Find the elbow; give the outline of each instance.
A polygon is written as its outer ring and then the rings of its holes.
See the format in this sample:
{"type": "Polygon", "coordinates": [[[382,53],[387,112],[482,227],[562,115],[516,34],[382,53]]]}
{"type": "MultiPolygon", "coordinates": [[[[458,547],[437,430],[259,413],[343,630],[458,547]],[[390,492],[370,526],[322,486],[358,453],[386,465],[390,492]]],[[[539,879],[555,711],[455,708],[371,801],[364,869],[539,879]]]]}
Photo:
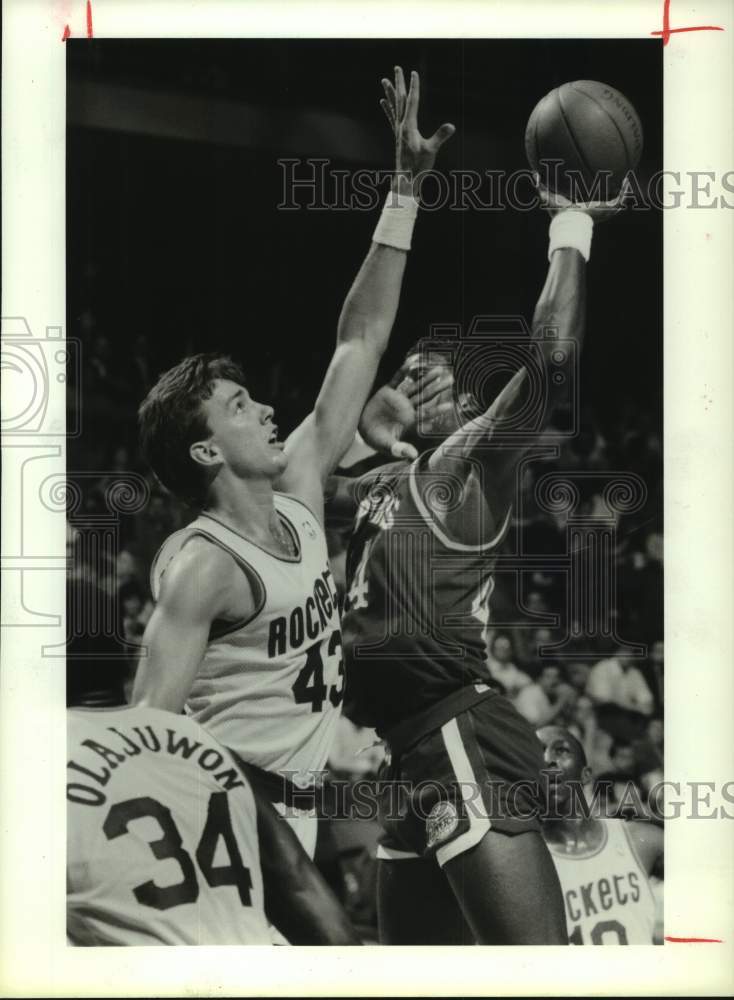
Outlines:
{"type": "Polygon", "coordinates": [[[372,360],[377,364],[385,351],[389,338],[392,326],[366,315],[355,315],[350,313],[341,317],[337,332],[337,345],[348,345],[357,349],[368,363],[372,360]]]}

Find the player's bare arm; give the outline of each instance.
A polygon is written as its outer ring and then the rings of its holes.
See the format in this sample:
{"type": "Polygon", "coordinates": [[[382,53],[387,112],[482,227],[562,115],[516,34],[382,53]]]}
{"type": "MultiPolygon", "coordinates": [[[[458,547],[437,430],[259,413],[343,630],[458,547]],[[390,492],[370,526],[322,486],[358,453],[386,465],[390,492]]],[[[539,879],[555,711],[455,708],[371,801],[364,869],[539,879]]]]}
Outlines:
{"type": "Polygon", "coordinates": [[[266,915],[271,922],[292,945],[361,945],[344,910],[284,818],[279,815],[253,781],[252,786],[257,808],[257,821],[266,915]]]}
{"type": "Polygon", "coordinates": [[[142,639],[144,654],[139,661],[132,698],[133,703],[175,712],[182,711],[205,651],[213,622],[217,620],[246,620],[254,610],[254,597],[245,577],[229,554],[202,539],[193,538],[172,560],[162,580],[160,596],[142,639]]]}
{"type": "MultiPolygon", "coordinates": [[[[382,236],[377,234],[345,300],[338,323],[336,347],[313,412],[285,442],[288,467],[279,481],[279,488],[307,501],[320,515],[323,503],[323,483],[351,443],[395,320],[410,240],[404,241],[401,235],[382,227],[382,236]]],[[[454,133],[453,125],[444,124],[428,139],[418,131],[419,85],[418,73],[412,73],[407,91],[402,69],[396,66],[394,85],[383,79],[386,96],[381,103],[391,124],[395,139],[395,174],[391,192],[401,204],[385,209],[389,213],[414,214],[421,172],[432,169],[439,148],[454,133]]]]}
{"type": "MultiPolygon", "coordinates": [[[[530,384],[527,369],[523,367],[515,373],[484,414],[465,424],[442,444],[430,458],[429,469],[440,476],[452,476],[468,485],[466,500],[479,506],[470,518],[462,506],[444,516],[450,532],[471,543],[482,544],[501,531],[515,496],[518,463],[532,443],[526,435],[521,443],[501,442],[503,430],[526,404],[530,384]]],[[[531,334],[546,370],[552,353],[557,347],[557,339],[574,341],[580,352],[585,331],[586,293],[586,259],[580,250],[571,246],[560,246],[551,253],[546,279],[534,311],[531,334]],[[554,339],[542,335],[550,328],[557,332],[554,339]]],[[[612,202],[573,205],[561,195],[553,194],[539,187],[542,202],[553,219],[563,212],[572,225],[582,216],[594,222],[601,222],[617,214],[622,208],[626,192],[624,188],[612,202]]],[[[537,434],[546,427],[557,404],[562,401],[563,388],[547,377],[545,407],[537,434]]]]}

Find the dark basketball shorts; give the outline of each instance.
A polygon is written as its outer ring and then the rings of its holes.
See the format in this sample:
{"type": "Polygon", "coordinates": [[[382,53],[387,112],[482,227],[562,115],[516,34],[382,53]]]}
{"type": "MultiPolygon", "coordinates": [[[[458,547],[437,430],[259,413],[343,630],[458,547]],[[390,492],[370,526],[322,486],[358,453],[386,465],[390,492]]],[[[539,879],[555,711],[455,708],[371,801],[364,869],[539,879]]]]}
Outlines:
{"type": "Polygon", "coordinates": [[[380,821],[385,832],[377,855],[382,861],[434,856],[440,866],[477,844],[490,829],[512,836],[530,830],[540,831],[539,815],[544,807],[543,748],[532,727],[503,695],[481,683],[459,690],[419,716],[407,720],[385,734],[387,755],[379,774],[380,821]]]}

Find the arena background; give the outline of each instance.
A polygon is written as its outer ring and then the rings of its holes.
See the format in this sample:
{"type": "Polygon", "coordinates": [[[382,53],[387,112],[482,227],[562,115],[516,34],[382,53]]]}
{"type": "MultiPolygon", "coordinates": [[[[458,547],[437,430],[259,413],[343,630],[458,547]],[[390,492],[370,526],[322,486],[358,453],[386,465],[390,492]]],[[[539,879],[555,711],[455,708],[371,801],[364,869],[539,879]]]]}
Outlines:
{"type": "MultiPolygon", "coordinates": [[[[281,211],[284,172],[277,159],[328,158],[330,170],[390,169],[393,156],[391,136],[379,104],[381,79],[398,63],[422,74],[420,125],[424,134],[451,120],[459,131],[440,155],[440,170],[514,171],[526,167],[523,142],[526,120],[541,95],[567,80],[598,79],[629,96],[643,122],[646,143],[638,173],[642,188],[662,164],[662,48],[657,40],[95,40],[67,41],[67,206],[68,333],[82,342],[80,380],[69,393],[70,408],[81,404],[81,435],[68,443],[68,474],[80,476],[83,504],[69,517],[72,542],[105,508],[105,487],[117,473],[147,474],[136,445],[135,409],[158,373],[191,351],[225,350],[243,362],[254,397],[275,404],[277,423],[286,434],[310,410],[330,356],[342,301],[366,251],[379,212],[313,210],[281,211]]],[[[662,603],[662,213],[653,209],[627,212],[597,231],[588,273],[587,335],[581,365],[582,433],[561,452],[556,468],[634,471],[644,479],[649,494],[643,508],[618,523],[618,634],[652,650],[640,667],[661,714],[663,698],[662,603]]],[[[547,218],[542,211],[423,211],[410,256],[398,319],[382,372],[389,377],[406,348],[436,323],[469,323],[475,314],[523,314],[529,321],[546,270],[547,218]]],[[[160,541],[188,516],[150,480],[151,496],[143,511],[121,519],[117,550],[106,562],[76,553],[74,573],[90,576],[113,601],[121,635],[134,644],[149,612],[147,570],[160,541]]],[[[322,864],[364,928],[373,923],[369,860],[374,829],[347,833],[341,827],[321,851],[322,864]]],[[[612,711],[601,722],[610,741],[594,763],[597,773],[626,767],[641,785],[662,766],[662,748],[639,723],[612,711]],[[634,765],[614,762],[614,740],[633,746],[634,765]]],[[[552,612],[559,595],[552,581],[528,574],[522,600],[536,614],[552,612]]],[[[563,527],[538,513],[520,527],[537,551],[553,551],[563,527]]],[[[510,634],[512,660],[534,680],[540,671],[530,628],[510,634]]],[[[570,704],[568,721],[584,730],[583,714],[570,704]]],[[[345,757],[334,762],[335,774],[346,770],[345,757]]],[[[615,651],[599,643],[599,660],[615,651]]]]}

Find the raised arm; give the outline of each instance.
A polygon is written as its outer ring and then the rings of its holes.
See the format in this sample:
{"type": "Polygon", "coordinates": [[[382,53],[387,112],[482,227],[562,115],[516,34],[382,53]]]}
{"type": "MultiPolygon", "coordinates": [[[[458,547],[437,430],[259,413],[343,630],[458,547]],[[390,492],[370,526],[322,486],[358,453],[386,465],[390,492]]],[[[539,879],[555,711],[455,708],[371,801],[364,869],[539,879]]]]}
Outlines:
{"type": "MultiPolygon", "coordinates": [[[[549,268],[533,315],[532,334],[545,374],[553,352],[558,350],[558,341],[574,341],[578,357],[585,331],[586,268],[593,224],[616,214],[623,205],[624,191],[613,202],[574,206],[563,198],[541,190],[541,196],[552,217],[549,268]],[[550,327],[555,333],[553,339],[543,335],[550,327]]],[[[532,444],[530,436],[524,433],[521,440],[513,441],[507,432],[512,426],[512,419],[527,405],[531,377],[523,366],[512,377],[484,414],[465,424],[443,443],[430,458],[429,468],[438,474],[449,474],[465,480],[474,475],[480,478],[490,532],[502,523],[515,497],[517,463],[532,444]]],[[[536,434],[546,426],[558,402],[564,397],[564,387],[546,374],[543,419],[536,434]]]]}
{"type": "Polygon", "coordinates": [[[351,443],[395,320],[419,192],[420,174],[432,168],[439,148],[454,131],[453,125],[444,125],[427,140],[418,131],[419,80],[416,72],[411,74],[410,90],[406,93],[402,69],[396,67],[395,86],[383,80],[387,96],[382,103],[394,131],[396,154],[396,172],[390,195],[367,255],[345,300],[338,323],[337,345],[313,412],[286,441],[289,465],[279,484],[280,488],[301,497],[317,509],[321,508],[323,483],[351,443]]]}

